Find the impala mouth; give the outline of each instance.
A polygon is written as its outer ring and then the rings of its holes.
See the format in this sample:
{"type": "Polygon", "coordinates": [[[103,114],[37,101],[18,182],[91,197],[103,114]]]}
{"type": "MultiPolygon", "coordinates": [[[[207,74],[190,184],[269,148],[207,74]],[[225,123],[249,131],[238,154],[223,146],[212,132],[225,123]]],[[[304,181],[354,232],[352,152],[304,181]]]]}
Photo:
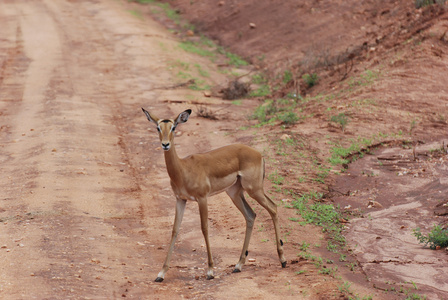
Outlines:
{"type": "Polygon", "coordinates": [[[163,150],[166,151],[168,151],[170,148],[170,144],[168,143],[169,144],[165,144],[161,143],[163,144],[161,145],[163,150]]]}

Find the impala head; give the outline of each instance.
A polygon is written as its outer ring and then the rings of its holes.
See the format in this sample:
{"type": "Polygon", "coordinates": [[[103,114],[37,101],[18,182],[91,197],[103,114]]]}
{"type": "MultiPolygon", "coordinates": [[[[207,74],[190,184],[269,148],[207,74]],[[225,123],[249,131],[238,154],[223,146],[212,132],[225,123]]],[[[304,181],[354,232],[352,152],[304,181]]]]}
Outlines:
{"type": "Polygon", "coordinates": [[[142,109],[149,121],[154,123],[157,125],[157,129],[159,133],[159,138],[161,142],[162,149],[166,151],[170,150],[173,142],[174,136],[174,132],[178,124],[185,123],[188,119],[192,111],[188,109],[181,113],[174,119],[160,119],[154,115],[142,108],[142,109]]]}

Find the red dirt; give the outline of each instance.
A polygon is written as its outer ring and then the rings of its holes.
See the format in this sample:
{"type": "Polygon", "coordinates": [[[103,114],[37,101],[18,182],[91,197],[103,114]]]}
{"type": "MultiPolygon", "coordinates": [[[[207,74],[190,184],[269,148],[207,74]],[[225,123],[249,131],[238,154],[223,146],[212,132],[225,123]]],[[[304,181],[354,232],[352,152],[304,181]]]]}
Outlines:
{"type": "Polygon", "coordinates": [[[201,67],[210,75],[205,79],[209,85],[224,85],[229,79],[208,58],[186,53],[178,47],[178,37],[151,19],[158,18],[165,26],[179,30],[170,20],[151,13],[152,7],[114,1],[96,0],[70,1],[1,1],[0,7],[0,159],[3,176],[0,180],[0,297],[7,299],[170,298],[317,299],[345,299],[348,295],[340,291],[345,280],[351,282],[351,295],[371,296],[375,299],[404,299],[405,294],[390,291],[392,287],[436,299],[446,299],[448,291],[442,272],[447,265],[446,252],[424,249],[411,234],[416,226],[429,230],[433,223],[446,223],[446,216],[434,217],[434,206],[446,200],[447,154],[432,151],[447,142],[448,17],[444,8],[433,6],[417,10],[410,1],[302,1],[300,5],[292,1],[169,1],[201,31],[248,60],[272,78],[288,69],[297,81],[279,85],[276,97],[300,90],[307,97],[295,110],[305,119],[286,129],[282,124],[238,130],[257,123],[246,118],[260,102],[250,98],[237,105],[176,85],[187,80],[179,74],[201,67]],[[325,249],[326,240],[319,227],[297,225],[288,219],[298,215],[284,204],[292,201],[266,180],[266,189],[278,203],[288,267],[283,270],[277,260],[270,216],[251,200],[258,217],[249,250],[254,262],[248,262],[239,275],[230,273],[240,254],[244,235],[244,219],[225,194],[211,198],[209,216],[211,243],[216,266],[214,281],[205,280],[206,257],[196,204],[189,202],[170,268],[163,284],[153,282],[165,258],[173,221],[175,200],[170,189],[157,134],[139,108],[143,106],[169,118],[187,108],[209,108],[218,120],[205,119],[195,115],[178,129],[176,143],[180,155],[209,150],[235,141],[250,144],[265,154],[268,174],[278,173],[286,178],[283,186],[302,194],[312,190],[326,192],[328,201],[363,210],[365,216],[348,222],[346,236],[353,254],[347,253],[350,262],[360,262],[353,272],[325,249]],[[399,144],[374,150],[374,155],[353,162],[345,174],[326,177],[324,182],[314,180],[320,171],[313,162],[339,173],[340,167],[327,163],[334,143],[347,146],[362,137],[376,141],[397,140],[399,144]],[[323,257],[328,267],[339,266],[338,276],[324,275],[311,261],[297,258],[304,242],[311,244],[310,251],[323,257]],[[301,145],[283,149],[303,156],[284,155],[277,150],[279,138],[286,133],[301,145]],[[343,112],[351,118],[344,132],[329,120],[332,115],[343,112]],[[318,72],[319,84],[308,90],[300,80],[303,73],[318,72]],[[416,161],[412,151],[395,147],[405,140],[416,146],[416,161]],[[383,208],[367,208],[368,200],[378,201],[383,208]]]}

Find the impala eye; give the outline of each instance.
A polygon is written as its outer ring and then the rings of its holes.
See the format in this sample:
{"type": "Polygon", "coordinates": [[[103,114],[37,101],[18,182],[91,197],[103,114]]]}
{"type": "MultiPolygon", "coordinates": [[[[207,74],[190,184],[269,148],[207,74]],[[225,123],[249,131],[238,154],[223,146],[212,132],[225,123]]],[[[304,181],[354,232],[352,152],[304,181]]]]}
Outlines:
{"type": "Polygon", "coordinates": [[[157,126],[158,133],[159,132],[161,132],[161,130],[159,126],[157,126]]]}

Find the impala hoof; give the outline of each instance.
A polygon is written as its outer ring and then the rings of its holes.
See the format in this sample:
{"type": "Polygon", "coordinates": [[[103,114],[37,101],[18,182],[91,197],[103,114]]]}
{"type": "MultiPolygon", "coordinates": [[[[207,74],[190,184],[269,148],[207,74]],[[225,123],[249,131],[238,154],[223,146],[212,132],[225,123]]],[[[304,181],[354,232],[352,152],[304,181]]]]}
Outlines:
{"type": "Polygon", "coordinates": [[[283,269],[284,268],[285,268],[287,263],[286,261],[281,263],[283,269]]]}
{"type": "Polygon", "coordinates": [[[157,277],[155,280],[155,282],[161,282],[165,279],[161,277],[157,277]]]}
{"type": "Polygon", "coordinates": [[[236,268],[231,272],[234,273],[239,273],[242,271],[240,269],[236,269],[236,268]]]}
{"type": "Polygon", "coordinates": [[[206,279],[209,280],[214,279],[214,276],[212,275],[207,275],[206,279]]]}

